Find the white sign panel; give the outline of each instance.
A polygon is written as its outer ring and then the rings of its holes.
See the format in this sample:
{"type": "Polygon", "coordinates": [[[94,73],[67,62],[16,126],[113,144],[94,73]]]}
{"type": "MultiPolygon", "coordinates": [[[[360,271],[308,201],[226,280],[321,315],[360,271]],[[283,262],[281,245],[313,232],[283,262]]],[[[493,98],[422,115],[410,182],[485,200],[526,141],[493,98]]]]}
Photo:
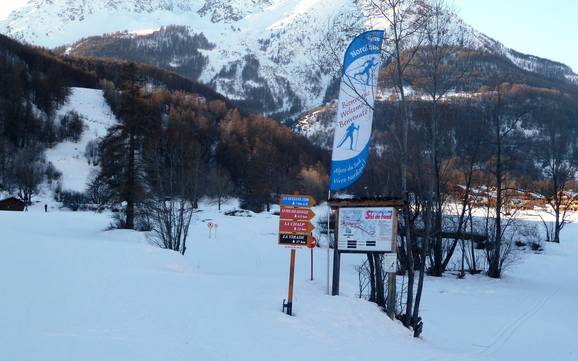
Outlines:
{"type": "Polygon", "coordinates": [[[386,207],[378,208],[340,208],[339,213],[338,236],[338,250],[342,251],[359,252],[392,252],[392,240],[394,228],[394,216],[395,212],[394,208],[386,207]]]}
{"type": "Polygon", "coordinates": [[[396,273],[397,271],[397,254],[395,253],[385,253],[383,256],[383,271],[387,273],[396,273]]]}

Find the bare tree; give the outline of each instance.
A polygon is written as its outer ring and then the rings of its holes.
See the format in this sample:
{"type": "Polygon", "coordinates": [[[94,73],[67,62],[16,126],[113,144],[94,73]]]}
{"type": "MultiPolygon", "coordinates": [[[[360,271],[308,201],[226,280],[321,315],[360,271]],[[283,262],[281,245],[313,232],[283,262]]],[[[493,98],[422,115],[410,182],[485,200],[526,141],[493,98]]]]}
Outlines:
{"type": "MultiPolygon", "coordinates": [[[[442,191],[442,181],[446,172],[442,167],[442,158],[440,150],[442,141],[439,129],[439,106],[449,91],[454,90],[463,79],[467,71],[467,61],[461,54],[463,48],[468,46],[463,31],[457,31],[451,27],[456,16],[445,0],[431,0],[424,9],[428,15],[423,27],[423,44],[416,53],[415,60],[410,69],[414,86],[427,96],[430,107],[429,132],[429,155],[432,171],[429,180],[428,198],[426,216],[433,218],[426,220],[426,224],[430,225],[424,238],[425,242],[432,245],[433,262],[429,271],[432,276],[441,276],[456,247],[458,240],[453,241],[446,258],[443,251],[442,226],[444,197],[442,191]]],[[[423,281],[420,276],[420,286],[423,281]]]]}
{"type": "Polygon", "coordinates": [[[560,243],[560,233],[568,220],[568,213],[572,204],[578,197],[569,191],[569,186],[575,183],[575,175],[578,170],[578,145],[575,134],[570,131],[571,127],[569,123],[574,120],[564,118],[564,113],[560,112],[557,103],[549,107],[542,107],[549,113],[543,125],[545,138],[539,140],[536,148],[538,152],[537,157],[541,163],[546,181],[537,183],[537,189],[544,197],[547,204],[551,206],[551,212],[554,217],[554,221],[551,228],[545,221],[547,240],[560,243]]]}
{"type": "Polygon", "coordinates": [[[413,252],[414,246],[411,234],[411,210],[408,186],[408,138],[411,113],[409,107],[409,102],[406,96],[406,74],[424,40],[422,31],[427,19],[427,14],[424,10],[423,1],[413,0],[372,0],[367,4],[362,6],[368,17],[378,17],[385,25],[384,54],[390,64],[390,70],[389,74],[396,90],[400,111],[397,139],[400,151],[401,192],[404,201],[403,218],[405,237],[405,249],[408,279],[405,313],[401,318],[405,326],[411,327],[415,330],[421,329],[415,322],[418,318],[414,316],[419,310],[414,313],[414,267],[413,252]]]}
{"type": "Polygon", "coordinates": [[[189,233],[189,227],[195,211],[196,202],[198,195],[198,178],[200,145],[193,141],[189,142],[182,138],[178,131],[174,133],[176,138],[162,137],[154,151],[148,160],[151,177],[149,184],[149,196],[143,205],[145,212],[149,218],[151,229],[151,235],[153,242],[162,247],[179,252],[184,255],[187,249],[186,244],[189,233]]]}
{"type": "Polygon", "coordinates": [[[222,202],[227,200],[231,195],[234,189],[234,185],[232,181],[229,173],[226,169],[219,165],[215,166],[217,167],[212,168],[209,172],[207,176],[207,181],[208,195],[216,198],[218,206],[219,212],[221,209],[222,202]]]}
{"type": "MultiPolygon", "coordinates": [[[[408,277],[407,297],[405,313],[401,318],[405,326],[417,328],[413,323],[414,317],[414,273],[413,250],[414,246],[411,235],[411,209],[408,185],[408,138],[411,114],[406,93],[406,80],[407,73],[424,39],[422,31],[428,16],[424,2],[419,0],[370,0],[358,4],[362,14],[361,18],[354,16],[349,19],[340,19],[339,23],[346,29],[356,32],[370,23],[384,29],[385,33],[384,44],[382,52],[385,59],[384,63],[389,65],[386,72],[393,85],[398,99],[397,104],[400,108],[398,122],[392,125],[393,134],[398,146],[400,155],[400,187],[405,206],[403,210],[403,228],[405,235],[401,238],[406,258],[408,277]]],[[[324,43],[331,47],[328,52],[334,61],[324,63],[341,64],[341,54],[346,44],[342,44],[330,34],[324,43]]],[[[339,75],[342,71],[339,66],[333,66],[333,71],[338,70],[339,75]]]]}
{"type": "Polygon", "coordinates": [[[510,84],[498,84],[495,90],[486,95],[485,103],[488,117],[488,126],[493,129],[492,154],[492,158],[488,165],[490,172],[493,176],[495,191],[495,203],[493,211],[493,220],[488,223],[488,234],[491,240],[491,246],[487,247],[488,275],[493,278],[500,278],[505,259],[510,250],[510,245],[504,243],[504,236],[512,216],[503,223],[502,217],[506,206],[505,196],[508,186],[507,176],[509,176],[508,167],[514,160],[513,154],[516,144],[510,141],[512,134],[517,131],[520,122],[526,114],[525,107],[515,106],[517,96],[512,93],[510,84]],[[509,113],[507,108],[514,109],[509,113]]]}
{"type": "Polygon", "coordinates": [[[46,165],[42,156],[42,153],[38,147],[31,146],[20,149],[16,154],[11,172],[12,174],[12,182],[18,191],[18,195],[21,199],[29,204],[31,203],[32,196],[38,192],[38,188],[44,179],[46,165]]]}

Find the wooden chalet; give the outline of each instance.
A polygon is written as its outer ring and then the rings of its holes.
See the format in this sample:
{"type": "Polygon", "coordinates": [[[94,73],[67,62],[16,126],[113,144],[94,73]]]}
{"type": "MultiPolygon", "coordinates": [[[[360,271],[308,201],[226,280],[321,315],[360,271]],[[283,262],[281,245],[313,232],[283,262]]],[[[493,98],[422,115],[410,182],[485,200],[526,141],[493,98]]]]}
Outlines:
{"type": "Polygon", "coordinates": [[[0,200],[0,211],[24,211],[26,208],[26,203],[17,198],[13,197],[10,197],[3,200],[0,200]]]}

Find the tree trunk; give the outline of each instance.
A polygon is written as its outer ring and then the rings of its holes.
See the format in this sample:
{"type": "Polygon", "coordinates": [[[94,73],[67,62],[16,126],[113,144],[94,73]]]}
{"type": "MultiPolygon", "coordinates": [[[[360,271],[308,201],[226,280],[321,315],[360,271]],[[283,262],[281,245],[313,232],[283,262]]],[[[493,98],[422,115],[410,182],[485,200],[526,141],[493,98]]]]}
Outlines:
{"type": "Polygon", "coordinates": [[[375,272],[374,261],[373,257],[371,253],[367,253],[367,256],[369,268],[370,288],[369,302],[376,302],[376,291],[375,272]]]}
{"type": "Polygon", "coordinates": [[[382,260],[380,254],[373,254],[375,269],[375,284],[376,298],[376,302],[380,307],[385,308],[385,294],[384,279],[382,269],[382,260]]]}
{"type": "Polygon", "coordinates": [[[135,203],[135,188],[136,184],[135,154],[136,142],[134,132],[132,128],[129,131],[129,151],[127,183],[126,196],[126,200],[127,204],[126,209],[126,217],[125,228],[130,229],[134,229],[135,203]]]}

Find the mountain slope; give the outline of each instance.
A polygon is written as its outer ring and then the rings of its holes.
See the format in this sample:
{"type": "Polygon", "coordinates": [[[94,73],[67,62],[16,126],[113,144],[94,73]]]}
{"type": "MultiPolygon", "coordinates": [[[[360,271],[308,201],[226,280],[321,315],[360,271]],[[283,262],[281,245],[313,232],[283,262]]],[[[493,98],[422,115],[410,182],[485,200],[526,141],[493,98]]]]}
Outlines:
{"type": "MultiPolygon", "coordinates": [[[[329,154],[274,120],[239,109],[226,98],[205,85],[150,65],[135,64],[124,61],[60,56],[49,51],[24,45],[0,34],[0,70],[4,81],[0,82],[0,190],[20,195],[24,186],[27,192],[24,199],[31,201],[40,193],[40,184],[50,184],[45,192],[63,190],[84,191],[90,175],[96,170],[105,168],[105,159],[115,161],[122,157],[122,140],[116,143],[107,142],[109,149],[118,151],[112,156],[96,143],[104,137],[123,136],[122,126],[131,115],[139,132],[139,146],[148,151],[142,158],[151,159],[160,151],[158,144],[164,141],[174,145],[181,141],[187,151],[197,154],[199,184],[203,187],[199,196],[211,193],[215,178],[227,183],[225,192],[253,201],[243,204],[257,210],[264,204],[270,204],[273,191],[291,191],[312,185],[299,177],[304,172],[325,174],[329,154]],[[133,99],[128,99],[127,86],[137,90],[133,99]],[[29,172],[33,177],[35,184],[29,185],[29,172]],[[16,166],[24,166],[27,173],[20,172],[16,166]],[[283,177],[284,185],[272,181],[283,177]],[[106,131],[120,123],[113,133],[106,131]],[[89,156],[84,156],[90,142],[89,156]],[[130,101],[137,106],[125,106],[130,101]]],[[[115,163],[106,175],[113,178],[122,166],[115,163]]],[[[322,187],[324,180],[322,176],[315,180],[322,187]]],[[[111,198],[97,197],[99,202],[111,198]]]]}
{"type": "Polygon", "coordinates": [[[66,103],[57,112],[57,118],[64,116],[70,112],[74,112],[81,116],[85,127],[79,140],[75,142],[70,140],[62,142],[49,149],[45,153],[47,161],[53,164],[56,169],[62,173],[61,181],[63,190],[82,192],[86,191],[87,185],[93,173],[99,168],[87,160],[85,151],[89,142],[99,142],[105,136],[108,129],[118,122],[104,98],[101,90],[81,88],[72,88],[66,103]]]}
{"type": "MultiPolygon", "coordinates": [[[[242,103],[250,110],[274,114],[281,119],[322,104],[332,76],[320,72],[315,59],[321,62],[328,57],[319,46],[332,21],[351,13],[360,2],[348,0],[148,0],[79,2],[68,0],[30,0],[27,6],[15,12],[6,20],[0,23],[0,31],[20,39],[44,46],[54,47],[73,43],[83,38],[126,30],[130,33],[116,34],[84,40],[68,48],[69,54],[117,57],[143,61],[169,69],[211,85],[215,90],[242,103]],[[170,57],[159,56],[159,49],[173,49],[170,57]],[[182,43],[188,44],[186,52],[177,52],[173,48],[182,43]],[[153,31],[169,25],[185,26],[157,32],[153,31]]],[[[562,64],[519,53],[480,33],[455,16],[453,20],[453,29],[465,32],[470,43],[478,49],[508,59],[519,68],[544,75],[561,82],[576,82],[577,78],[570,68],[562,64]]],[[[379,23],[379,19],[370,19],[360,26],[367,28],[379,23]]],[[[350,35],[342,33],[338,37],[348,39],[350,35]]]]}

